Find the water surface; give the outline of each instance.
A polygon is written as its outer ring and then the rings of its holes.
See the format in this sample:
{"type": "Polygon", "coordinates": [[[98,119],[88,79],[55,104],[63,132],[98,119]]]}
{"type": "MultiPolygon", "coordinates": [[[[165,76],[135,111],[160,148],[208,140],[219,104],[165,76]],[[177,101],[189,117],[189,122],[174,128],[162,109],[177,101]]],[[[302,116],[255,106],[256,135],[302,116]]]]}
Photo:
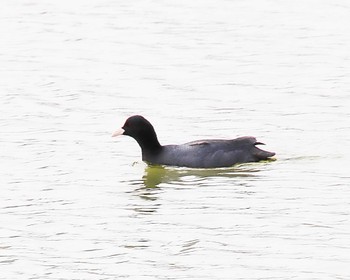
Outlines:
{"type": "Polygon", "coordinates": [[[350,156],[349,89],[350,4],[346,1],[210,1],[42,1],[6,1],[1,10],[1,64],[0,101],[3,109],[0,118],[1,141],[0,252],[1,279],[306,279],[349,279],[350,247],[350,198],[348,164],[350,156]],[[241,165],[229,168],[207,170],[165,167],[147,167],[141,160],[140,150],[135,141],[128,137],[110,138],[111,134],[132,114],[142,114],[153,123],[162,144],[176,144],[203,138],[231,138],[251,134],[267,144],[266,149],[277,152],[276,161],[241,165]]]}

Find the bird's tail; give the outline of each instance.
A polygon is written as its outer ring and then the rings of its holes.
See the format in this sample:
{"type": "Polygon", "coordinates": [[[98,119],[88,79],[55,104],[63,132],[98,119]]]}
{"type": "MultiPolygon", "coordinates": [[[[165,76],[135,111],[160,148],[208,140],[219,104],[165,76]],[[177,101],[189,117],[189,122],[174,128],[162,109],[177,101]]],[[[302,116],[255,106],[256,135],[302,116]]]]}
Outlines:
{"type": "MultiPolygon", "coordinates": [[[[274,156],[276,154],[273,152],[271,152],[260,149],[258,147],[254,147],[254,149],[253,153],[255,157],[259,160],[267,160],[269,158],[274,156]]],[[[254,146],[259,145],[265,145],[265,144],[260,142],[256,142],[254,145],[254,146]]]]}

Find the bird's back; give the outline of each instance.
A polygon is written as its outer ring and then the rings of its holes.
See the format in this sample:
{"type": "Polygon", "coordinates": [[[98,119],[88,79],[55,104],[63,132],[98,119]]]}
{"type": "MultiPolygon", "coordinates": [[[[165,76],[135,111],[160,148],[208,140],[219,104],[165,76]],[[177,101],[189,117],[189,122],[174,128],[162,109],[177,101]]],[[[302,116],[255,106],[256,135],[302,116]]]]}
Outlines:
{"type": "Polygon", "coordinates": [[[214,139],[208,140],[200,140],[187,143],[180,145],[169,145],[163,146],[161,151],[156,155],[147,156],[149,157],[144,159],[153,164],[158,164],[182,166],[197,168],[205,168],[228,167],[238,163],[253,162],[266,159],[274,155],[275,154],[258,149],[255,145],[259,144],[254,137],[240,137],[240,138],[229,140],[214,139]]]}

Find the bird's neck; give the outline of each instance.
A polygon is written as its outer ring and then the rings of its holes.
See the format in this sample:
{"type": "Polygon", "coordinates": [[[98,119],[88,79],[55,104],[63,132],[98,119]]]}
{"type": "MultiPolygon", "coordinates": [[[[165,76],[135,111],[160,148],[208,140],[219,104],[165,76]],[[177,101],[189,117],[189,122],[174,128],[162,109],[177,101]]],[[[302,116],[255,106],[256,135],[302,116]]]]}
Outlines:
{"type": "Polygon", "coordinates": [[[141,148],[142,150],[142,154],[144,155],[150,154],[154,154],[160,151],[162,147],[158,140],[156,133],[153,130],[152,133],[148,133],[147,135],[144,135],[136,140],[141,148]]]}

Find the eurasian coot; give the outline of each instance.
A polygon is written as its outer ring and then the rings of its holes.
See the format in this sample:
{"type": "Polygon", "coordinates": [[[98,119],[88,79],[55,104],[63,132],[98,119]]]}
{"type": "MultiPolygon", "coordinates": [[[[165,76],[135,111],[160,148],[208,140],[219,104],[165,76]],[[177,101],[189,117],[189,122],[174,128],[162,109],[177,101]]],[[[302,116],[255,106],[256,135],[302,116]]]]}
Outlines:
{"type": "Polygon", "coordinates": [[[180,145],[166,145],[162,146],[159,142],[155,131],[151,123],[143,117],[139,115],[135,115],[128,118],[122,128],[116,131],[112,136],[125,135],[130,136],[136,140],[140,146],[142,151],[142,160],[150,164],[198,168],[205,168],[228,167],[238,163],[255,162],[262,160],[266,160],[275,155],[275,153],[262,150],[255,146],[264,143],[256,142],[256,138],[247,136],[229,140],[215,139],[194,141],[180,145]]]}

